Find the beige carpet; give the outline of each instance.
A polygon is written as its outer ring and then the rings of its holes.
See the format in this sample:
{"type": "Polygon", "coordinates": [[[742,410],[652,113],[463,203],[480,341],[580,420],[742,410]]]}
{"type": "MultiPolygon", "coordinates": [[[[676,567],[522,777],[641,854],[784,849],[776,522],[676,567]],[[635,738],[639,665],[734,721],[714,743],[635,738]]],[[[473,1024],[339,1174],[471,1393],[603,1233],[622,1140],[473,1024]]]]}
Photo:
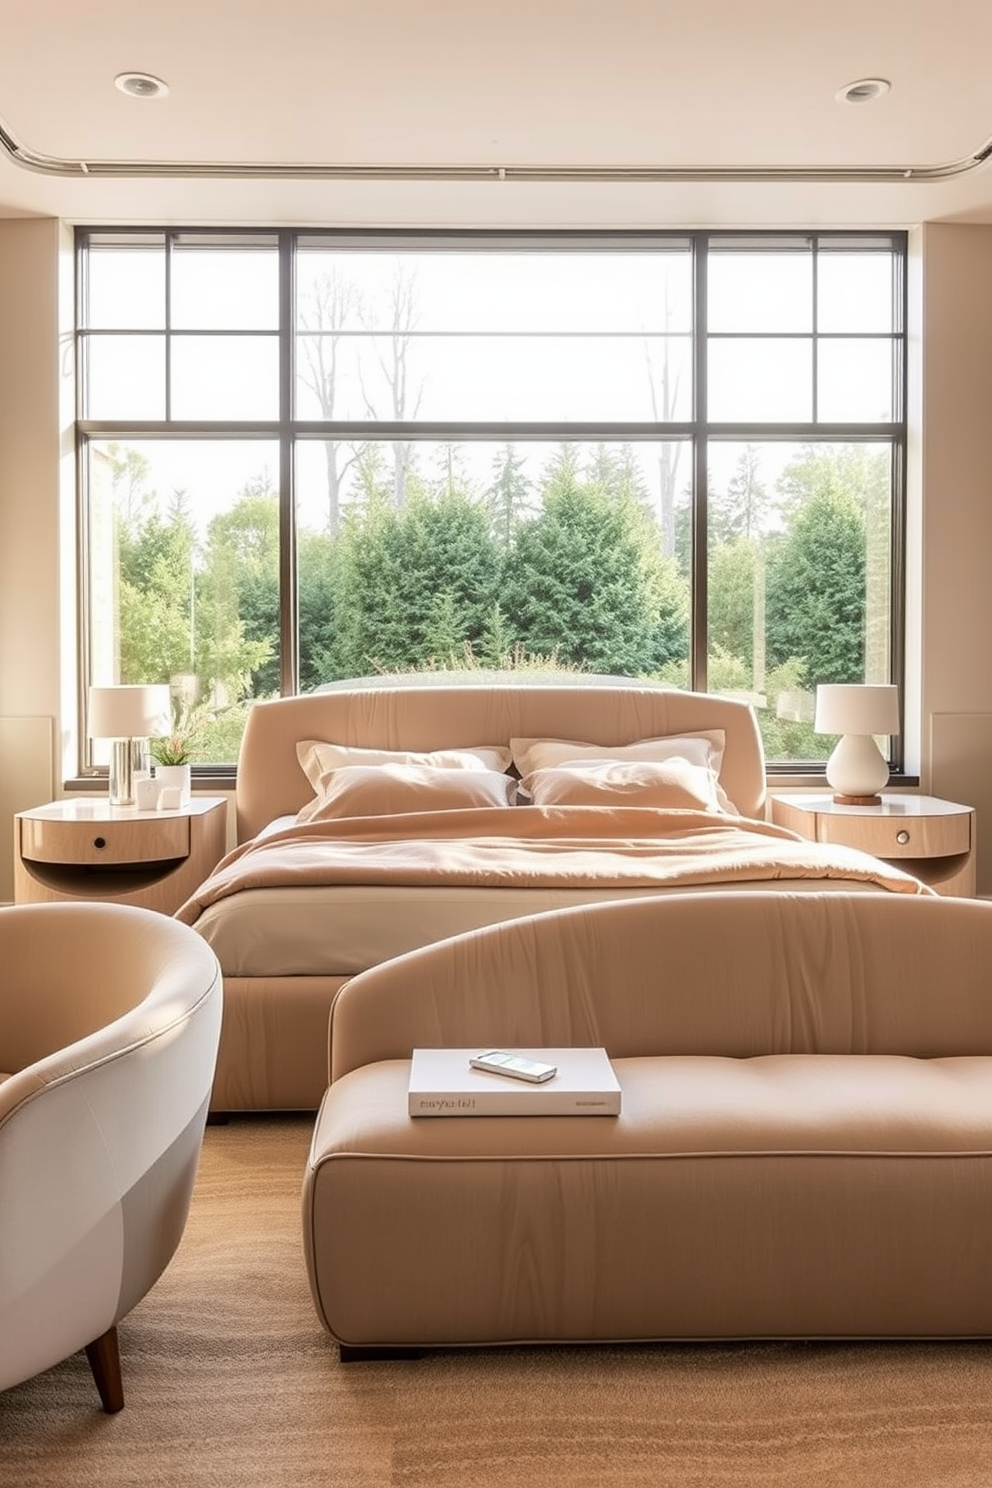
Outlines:
{"type": "Polygon", "coordinates": [[[0,1396],[0,1483],[5,1488],[202,1488],[306,1488],[310,1485],[429,1488],[594,1488],[639,1484],[647,1488],[744,1488],[765,1484],[793,1488],[927,1488],[932,1485],[992,1486],[992,1345],[736,1345],[466,1352],[429,1355],[418,1361],[341,1366],[312,1309],[300,1249],[299,1194],[310,1123],[274,1117],[209,1128],[191,1218],[180,1250],[160,1284],[120,1327],[127,1408],[114,1418],[102,1414],[82,1355],[0,1396]]]}

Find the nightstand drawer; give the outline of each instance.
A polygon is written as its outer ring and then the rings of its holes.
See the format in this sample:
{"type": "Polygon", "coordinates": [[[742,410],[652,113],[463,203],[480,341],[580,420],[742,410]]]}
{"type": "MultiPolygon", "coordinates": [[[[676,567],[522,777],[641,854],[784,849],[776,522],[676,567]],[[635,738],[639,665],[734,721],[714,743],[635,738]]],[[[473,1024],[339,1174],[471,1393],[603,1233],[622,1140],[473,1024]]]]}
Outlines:
{"type": "Polygon", "coordinates": [[[899,815],[817,814],[817,840],[848,845],[884,859],[941,857],[968,853],[971,848],[971,812],[962,811],[954,814],[926,816],[920,815],[899,815]]]}
{"type": "Polygon", "coordinates": [[[20,856],[27,862],[86,865],[152,863],[186,858],[190,851],[190,817],[184,814],[170,817],[163,815],[149,825],[147,819],[126,821],[73,819],[61,820],[23,816],[20,821],[20,856]]]}

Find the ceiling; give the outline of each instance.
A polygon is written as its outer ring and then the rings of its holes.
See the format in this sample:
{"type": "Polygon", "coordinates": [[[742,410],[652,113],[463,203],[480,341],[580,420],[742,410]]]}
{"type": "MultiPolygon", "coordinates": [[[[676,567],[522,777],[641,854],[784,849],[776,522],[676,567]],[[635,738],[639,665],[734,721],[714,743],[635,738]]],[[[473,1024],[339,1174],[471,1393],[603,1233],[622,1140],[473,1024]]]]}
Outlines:
{"type": "Polygon", "coordinates": [[[86,223],[584,227],[721,226],[908,226],[926,220],[992,223],[992,161],[981,158],[992,143],[992,4],[987,0],[502,0],[42,0],[0,0],[0,216],[51,215],[86,223]],[[116,74],[148,72],[169,83],[164,98],[133,98],[114,88],[116,74]],[[863,78],[885,78],[890,91],[870,104],[837,102],[838,89],[863,78]]]}

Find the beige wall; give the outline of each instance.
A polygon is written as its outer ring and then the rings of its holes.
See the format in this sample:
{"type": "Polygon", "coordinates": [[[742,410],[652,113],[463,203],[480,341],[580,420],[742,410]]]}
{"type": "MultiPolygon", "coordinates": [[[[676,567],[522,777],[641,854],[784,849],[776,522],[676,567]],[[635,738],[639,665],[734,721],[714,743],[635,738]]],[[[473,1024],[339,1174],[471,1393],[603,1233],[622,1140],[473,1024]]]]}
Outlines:
{"type": "MultiPolygon", "coordinates": [[[[915,396],[911,414],[910,601],[907,640],[910,765],[919,768],[922,788],[979,806],[979,890],[992,895],[992,569],[992,227],[927,224],[912,236],[911,351],[915,396]]],[[[58,794],[63,763],[71,760],[75,664],[72,542],[60,539],[60,530],[71,537],[71,455],[67,368],[60,363],[60,325],[72,312],[66,281],[67,231],[52,220],[0,221],[0,719],[48,719],[54,745],[54,770],[42,759],[0,761],[0,773],[24,772],[20,796],[58,794]]],[[[0,900],[11,853],[9,818],[0,823],[0,900]]],[[[24,738],[20,724],[5,737],[24,738]]]]}
{"type": "Polygon", "coordinates": [[[72,562],[65,585],[61,580],[62,548],[59,537],[63,514],[60,485],[69,449],[71,412],[62,405],[71,381],[60,364],[59,305],[71,314],[71,302],[58,293],[67,234],[55,220],[0,221],[0,810],[0,901],[11,897],[12,849],[11,812],[50,798],[59,779],[63,589],[68,590],[70,620],[72,609],[72,562]]]}
{"type": "Polygon", "coordinates": [[[920,534],[922,727],[921,731],[923,783],[936,793],[977,806],[979,892],[992,893],[992,563],[992,227],[928,223],[922,230],[921,381],[923,411],[919,474],[923,495],[920,534]]]}

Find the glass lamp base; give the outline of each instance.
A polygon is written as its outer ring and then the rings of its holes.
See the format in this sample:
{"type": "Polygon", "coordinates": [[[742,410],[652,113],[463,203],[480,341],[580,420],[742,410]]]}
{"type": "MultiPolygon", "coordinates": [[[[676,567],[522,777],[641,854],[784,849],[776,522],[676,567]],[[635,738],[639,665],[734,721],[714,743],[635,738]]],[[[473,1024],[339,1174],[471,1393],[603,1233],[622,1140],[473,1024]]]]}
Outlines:
{"type": "Polygon", "coordinates": [[[109,797],[111,805],[124,806],[136,804],[136,781],[148,774],[147,739],[116,739],[112,741],[109,769],[109,797]]]}

